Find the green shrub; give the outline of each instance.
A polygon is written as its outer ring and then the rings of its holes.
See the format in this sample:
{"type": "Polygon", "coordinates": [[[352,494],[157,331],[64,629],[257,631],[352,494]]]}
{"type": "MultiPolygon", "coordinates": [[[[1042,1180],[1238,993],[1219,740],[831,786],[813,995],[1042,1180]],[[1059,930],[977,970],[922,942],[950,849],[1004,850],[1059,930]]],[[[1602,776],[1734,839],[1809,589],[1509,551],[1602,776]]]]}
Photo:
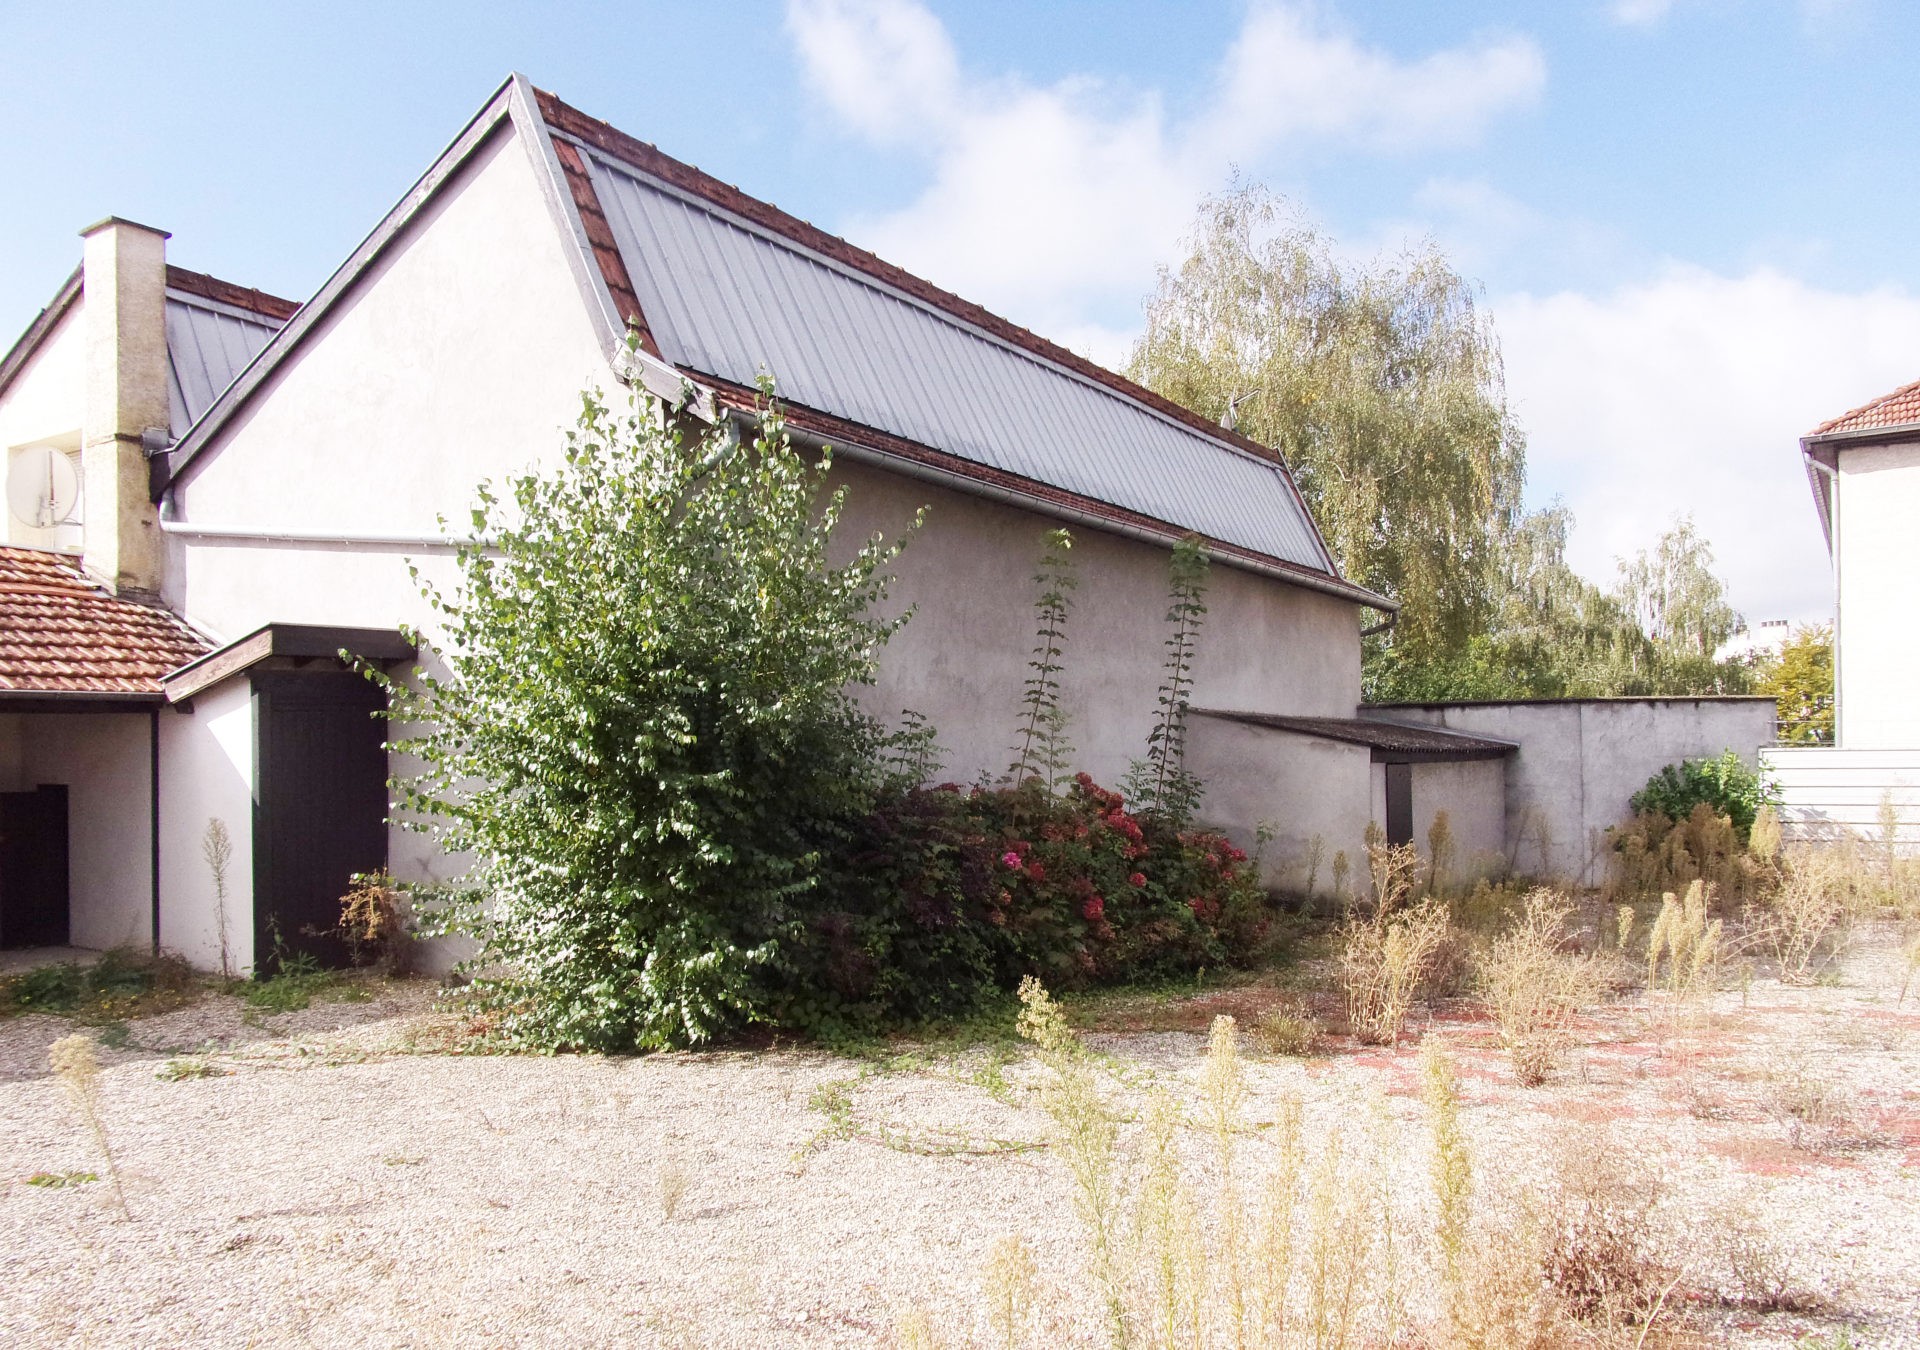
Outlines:
{"type": "Polygon", "coordinates": [[[817,915],[794,967],[788,1019],[804,1022],[837,1017],[884,1021],[962,1015],[1035,975],[1058,989],[1158,978],[1251,959],[1269,938],[1274,917],[1248,856],[1216,832],[1176,829],[1163,815],[1130,813],[1121,795],[1102,788],[1082,772],[1056,795],[1039,779],[994,787],[900,788],[884,794],[847,850],[830,890],[839,903],[817,915]]]}
{"type": "Polygon", "coordinates": [[[1707,804],[1716,814],[1729,818],[1744,846],[1761,805],[1778,803],[1778,791],[1731,749],[1714,758],[1691,759],[1663,767],[1629,802],[1635,812],[1656,812],[1678,822],[1688,818],[1696,805],[1707,804]]]}
{"type": "Polygon", "coordinates": [[[397,748],[423,761],[422,776],[396,784],[403,806],[447,851],[475,857],[470,881],[486,903],[453,910],[454,925],[480,939],[472,996],[496,1013],[506,1041],[536,1048],[618,1052],[695,1042],[774,1017],[794,980],[790,957],[828,907],[822,864],[869,811],[880,779],[880,732],[852,696],[873,678],[876,650],[904,620],[876,618],[895,547],[870,538],[844,566],[829,562],[842,496],[825,490],[830,455],[811,463],[793,447],[769,398],[749,439],[726,424],[691,434],[638,393],[616,414],[590,393],[558,467],[513,479],[503,500],[483,485],[470,527],[486,543],[458,546],[453,592],[422,587],[442,626],[445,674],[420,672],[414,688],[389,683],[395,720],[424,728],[397,748]]]}

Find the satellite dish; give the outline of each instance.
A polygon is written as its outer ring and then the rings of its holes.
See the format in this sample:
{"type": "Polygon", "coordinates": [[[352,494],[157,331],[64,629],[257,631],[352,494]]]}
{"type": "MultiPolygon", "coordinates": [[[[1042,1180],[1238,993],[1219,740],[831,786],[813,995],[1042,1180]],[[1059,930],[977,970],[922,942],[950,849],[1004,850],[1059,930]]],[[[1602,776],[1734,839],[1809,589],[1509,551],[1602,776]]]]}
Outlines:
{"type": "Polygon", "coordinates": [[[74,523],[71,517],[79,496],[78,476],[72,457],[52,447],[34,447],[14,455],[7,470],[7,501],[12,514],[23,523],[39,529],[74,523]]]}

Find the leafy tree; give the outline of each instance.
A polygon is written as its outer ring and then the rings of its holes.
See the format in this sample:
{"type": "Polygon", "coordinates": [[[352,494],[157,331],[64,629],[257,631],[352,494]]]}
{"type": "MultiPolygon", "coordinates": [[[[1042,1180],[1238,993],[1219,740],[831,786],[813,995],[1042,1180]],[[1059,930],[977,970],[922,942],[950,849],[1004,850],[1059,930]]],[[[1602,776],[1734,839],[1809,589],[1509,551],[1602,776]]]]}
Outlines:
{"type": "Polygon", "coordinates": [[[1682,516],[1663,534],[1651,551],[1642,550],[1632,562],[1621,562],[1619,597],[1630,608],[1641,630],[1669,662],[1713,661],[1715,653],[1741,627],[1741,616],[1728,604],[1723,583],[1712,572],[1713,553],[1710,544],[1697,532],[1690,517],[1682,516]]]}
{"type": "Polygon", "coordinates": [[[1830,625],[1800,627],[1786,640],[1777,656],[1763,663],[1755,689],[1776,699],[1780,741],[1803,744],[1833,744],[1835,733],[1833,634],[1830,625]]]}
{"type": "Polygon", "coordinates": [[[1518,512],[1525,471],[1524,437],[1507,410],[1499,344],[1470,287],[1431,245],[1390,262],[1361,267],[1336,262],[1325,238],[1255,185],[1204,201],[1190,256],[1175,269],[1163,269],[1128,369],[1134,379],[1208,416],[1234,417],[1241,431],[1284,452],[1344,574],[1398,599],[1403,605],[1391,646],[1398,661],[1424,664],[1459,658],[1495,617],[1501,548],[1518,512]]]}
{"type": "Polygon", "coordinates": [[[1377,702],[1485,698],[1652,696],[1743,692],[1751,686],[1752,670],[1745,661],[1714,656],[1740,622],[1711,567],[1712,551],[1687,520],[1679,520],[1653,547],[1620,564],[1620,583],[1606,592],[1574,571],[1564,557],[1573,518],[1559,503],[1523,517],[1505,541],[1494,620],[1487,631],[1471,639],[1463,652],[1440,660],[1413,662],[1391,647],[1375,655],[1366,669],[1366,697],[1377,702]]]}
{"type": "Polygon", "coordinates": [[[842,498],[823,487],[830,456],[811,464],[793,449],[770,398],[747,442],[718,427],[695,435],[659,419],[641,395],[617,413],[590,393],[558,467],[512,479],[503,498],[483,485],[471,524],[486,545],[459,547],[452,590],[422,587],[443,628],[445,675],[423,674],[417,690],[390,683],[396,720],[419,728],[396,747],[424,764],[417,777],[397,783],[403,801],[451,854],[471,856],[473,890],[486,899],[459,917],[481,943],[475,991],[523,1045],[617,1051],[695,1042],[775,1013],[791,995],[793,963],[819,907],[821,858],[871,804],[880,737],[849,691],[872,680],[877,649],[905,620],[876,618],[896,546],[871,538],[845,566],[828,563],[842,498]]]}

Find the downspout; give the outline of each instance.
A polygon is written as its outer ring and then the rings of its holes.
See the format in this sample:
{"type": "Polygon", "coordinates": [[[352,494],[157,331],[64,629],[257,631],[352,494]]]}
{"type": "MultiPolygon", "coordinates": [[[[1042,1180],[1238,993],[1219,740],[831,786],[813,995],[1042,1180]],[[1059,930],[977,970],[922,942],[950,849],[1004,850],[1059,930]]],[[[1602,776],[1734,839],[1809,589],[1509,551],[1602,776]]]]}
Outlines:
{"type": "Polygon", "coordinates": [[[1833,630],[1832,653],[1834,689],[1834,749],[1844,746],[1843,725],[1844,714],[1840,694],[1842,687],[1841,598],[1842,560],[1840,520],[1841,514],[1840,485],[1836,464],[1830,466],[1813,453],[1806,453],[1807,462],[1827,479],[1828,487],[1828,510],[1833,572],[1833,630]]]}
{"type": "Polygon", "coordinates": [[[157,956],[161,949],[161,854],[160,831],[160,709],[150,709],[150,867],[152,952],[157,956]]]}

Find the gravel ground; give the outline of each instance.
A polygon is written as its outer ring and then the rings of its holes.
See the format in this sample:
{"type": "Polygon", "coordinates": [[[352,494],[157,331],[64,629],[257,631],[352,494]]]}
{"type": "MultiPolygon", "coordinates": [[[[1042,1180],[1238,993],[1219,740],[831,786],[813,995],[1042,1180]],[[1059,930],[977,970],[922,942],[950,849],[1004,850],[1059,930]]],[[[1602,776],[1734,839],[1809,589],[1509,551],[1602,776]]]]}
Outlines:
{"type": "MultiPolygon", "coordinates": [[[[1097,1343],[1068,1184],[1031,1093],[1037,1069],[981,1051],[922,1053],[891,1064],[779,1049],[611,1060],[434,1054],[458,1034],[424,985],[393,984],[369,1000],[264,1016],[223,995],[131,1024],[128,1045],[103,1052],[102,1105],[132,1219],[120,1219],[106,1183],[32,1187],[29,1175],[105,1170],[46,1066],[47,1045],[75,1028],[63,1018],[25,1015],[0,1022],[0,1343],[27,1345],[891,1345],[901,1316],[923,1311],[953,1344],[979,1333],[980,1273],[994,1239],[1017,1232],[1033,1244],[1046,1293],[1036,1344],[1097,1343]],[[217,1077],[160,1078],[171,1060],[209,1067],[217,1077]]],[[[1718,997],[1683,1041],[1658,1009],[1628,1001],[1592,1020],[1570,1070],[1547,1088],[1520,1089],[1470,1008],[1440,1009],[1431,1022],[1457,1046],[1470,1142],[1488,1179],[1519,1185],[1568,1136],[1655,1161],[1682,1226],[1740,1207],[1794,1263],[1797,1282],[1828,1300],[1820,1318],[1709,1307],[1688,1310],[1697,1344],[1791,1344],[1803,1331],[1849,1329],[1857,1345],[1920,1345],[1920,1007],[1895,1008],[1891,946],[1863,943],[1837,986],[1794,990],[1765,982],[1718,997]],[[1824,1085],[1836,1123],[1815,1137],[1780,1113],[1780,1083],[1824,1085]]],[[[1267,1123],[1285,1093],[1302,1098],[1309,1138],[1400,1131],[1392,1185],[1418,1209],[1427,1166],[1414,1051],[1364,1051],[1335,1039],[1317,1059],[1251,1061],[1249,1118],[1267,1123]]],[[[1134,1105],[1156,1083],[1193,1101],[1207,1022],[1220,1010],[1248,1016],[1280,995],[1255,988],[1109,1009],[1090,1038],[1109,1057],[1113,1095],[1134,1105]]],[[[1253,1131],[1243,1166],[1257,1171],[1266,1135],[1253,1131]]]]}

